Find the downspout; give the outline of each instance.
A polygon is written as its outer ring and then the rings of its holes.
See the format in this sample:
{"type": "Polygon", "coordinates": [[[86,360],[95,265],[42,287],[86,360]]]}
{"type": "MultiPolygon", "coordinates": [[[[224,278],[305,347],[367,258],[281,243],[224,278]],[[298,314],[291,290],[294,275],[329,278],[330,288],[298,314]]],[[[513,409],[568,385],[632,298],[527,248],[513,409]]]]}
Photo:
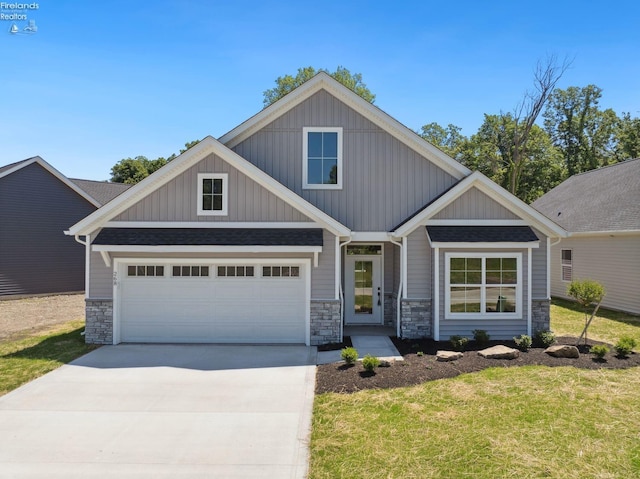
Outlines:
{"type": "MultiPolygon", "coordinates": [[[[85,246],[85,302],[89,295],[89,288],[90,266],[90,235],[85,235],[85,241],[83,241],[78,237],[81,235],[76,234],[74,237],[75,241],[84,246],[85,246]]],[[[84,336],[86,332],[86,328],[85,330],[81,332],[81,336],[84,336]]]]}
{"type": "MultiPolygon", "coordinates": [[[[342,281],[342,268],[340,268],[340,277],[338,282],[339,286],[339,295],[341,311],[340,334],[340,342],[342,342],[344,338],[344,299],[342,281]]],[[[340,266],[342,266],[342,248],[352,242],[352,237],[349,237],[349,239],[343,243],[340,243],[338,249],[339,257],[335,260],[340,262],[340,266]]]]}
{"type": "Polygon", "coordinates": [[[399,242],[393,240],[393,238],[389,235],[389,241],[400,248],[400,256],[399,254],[400,262],[400,267],[401,269],[400,273],[400,277],[397,295],[396,318],[396,334],[399,339],[401,336],[400,332],[401,332],[400,322],[401,312],[401,303],[403,287],[403,262],[402,260],[403,244],[399,242]]]}
{"type": "Polygon", "coordinates": [[[547,237],[547,300],[551,301],[551,248],[556,245],[560,243],[562,239],[561,237],[557,238],[557,241],[551,243],[549,237],[547,237]]]}

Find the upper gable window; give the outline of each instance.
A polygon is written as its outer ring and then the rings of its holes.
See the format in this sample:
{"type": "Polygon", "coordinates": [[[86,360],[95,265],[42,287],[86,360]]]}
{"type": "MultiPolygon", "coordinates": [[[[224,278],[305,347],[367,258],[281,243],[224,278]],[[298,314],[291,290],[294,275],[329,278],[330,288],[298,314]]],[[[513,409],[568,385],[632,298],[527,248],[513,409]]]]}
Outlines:
{"type": "Polygon", "coordinates": [[[198,190],[197,194],[198,206],[198,215],[207,215],[211,216],[218,215],[227,215],[228,197],[228,174],[218,174],[200,173],[198,176],[198,190]]]}
{"type": "Polygon", "coordinates": [[[332,127],[304,127],[303,132],[303,189],[342,189],[342,128],[332,127]]]}

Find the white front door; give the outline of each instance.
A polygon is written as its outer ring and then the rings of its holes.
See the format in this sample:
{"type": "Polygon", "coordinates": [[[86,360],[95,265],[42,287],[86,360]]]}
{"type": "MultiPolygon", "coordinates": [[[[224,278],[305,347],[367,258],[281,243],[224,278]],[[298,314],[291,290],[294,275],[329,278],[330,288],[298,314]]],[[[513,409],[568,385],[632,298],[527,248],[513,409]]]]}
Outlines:
{"type": "Polygon", "coordinates": [[[382,289],[381,256],[371,255],[347,255],[345,261],[345,324],[349,325],[360,324],[367,324],[378,325],[383,323],[384,298],[382,289]]]}

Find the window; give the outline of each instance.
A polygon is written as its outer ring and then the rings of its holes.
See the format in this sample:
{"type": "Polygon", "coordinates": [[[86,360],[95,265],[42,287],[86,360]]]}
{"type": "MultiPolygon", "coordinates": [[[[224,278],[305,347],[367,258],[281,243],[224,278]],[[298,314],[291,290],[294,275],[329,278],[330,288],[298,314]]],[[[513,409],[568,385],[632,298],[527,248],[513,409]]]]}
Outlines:
{"type": "Polygon", "coordinates": [[[209,277],[209,266],[175,266],[175,264],[172,268],[172,277],[209,277]]]}
{"type": "Polygon", "coordinates": [[[381,245],[359,245],[347,245],[346,255],[381,255],[382,251],[381,245]]]}
{"type": "Polygon", "coordinates": [[[562,281],[567,282],[572,282],[572,249],[561,249],[561,275],[562,281]]]}
{"type": "Polygon", "coordinates": [[[452,319],[461,319],[469,317],[488,318],[513,318],[520,317],[522,291],[521,272],[521,254],[468,254],[446,253],[446,293],[445,297],[446,317],[452,319]]]}
{"type": "Polygon", "coordinates": [[[218,277],[254,277],[254,266],[218,266],[217,271],[218,277]]]}
{"type": "Polygon", "coordinates": [[[127,269],[127,275],[130,277],[159,277],[164,276],[164,266],[144,265],[129,265],[127,269]]]}
{"type": "Polygon", "coordinates": [[[227,215],[228,181],[228,174],[220,174],[198,173],[198,187],[197,192],[198,210],[197,214],[202,216],[227,215]]]}
{"type": "Polygon", "coordinates": [[[340,189],[342,185],[342,128],[303,128],[303,187],[309,189],[340,189]]]}
{"type": "Polygon", "coordinates": [[[297,266],[263,266],[262,277],[269,277],[273,278],[278,277],[300,277],[300,268],[297,266]]]}

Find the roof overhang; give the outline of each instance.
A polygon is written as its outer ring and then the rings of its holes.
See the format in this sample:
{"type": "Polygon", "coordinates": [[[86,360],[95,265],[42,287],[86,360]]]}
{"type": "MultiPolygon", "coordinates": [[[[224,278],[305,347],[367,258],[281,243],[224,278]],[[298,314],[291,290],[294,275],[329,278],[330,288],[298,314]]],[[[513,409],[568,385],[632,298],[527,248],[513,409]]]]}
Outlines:
{"type": "Polygon", "coordinates": [[[572,238],[577,237],[606,237],[629,236],[635,236],[640,235],[640,230],[613,230],[609,231],[599,231],[577,232],[570,232],[568,236],[572,238]]]}
{"type": "Polygon", "coordinates": [[[539,239],[529,226],[426,226],[426,230],[431,246],[435,248],[514,248],[539,248],[539,239]]]}

